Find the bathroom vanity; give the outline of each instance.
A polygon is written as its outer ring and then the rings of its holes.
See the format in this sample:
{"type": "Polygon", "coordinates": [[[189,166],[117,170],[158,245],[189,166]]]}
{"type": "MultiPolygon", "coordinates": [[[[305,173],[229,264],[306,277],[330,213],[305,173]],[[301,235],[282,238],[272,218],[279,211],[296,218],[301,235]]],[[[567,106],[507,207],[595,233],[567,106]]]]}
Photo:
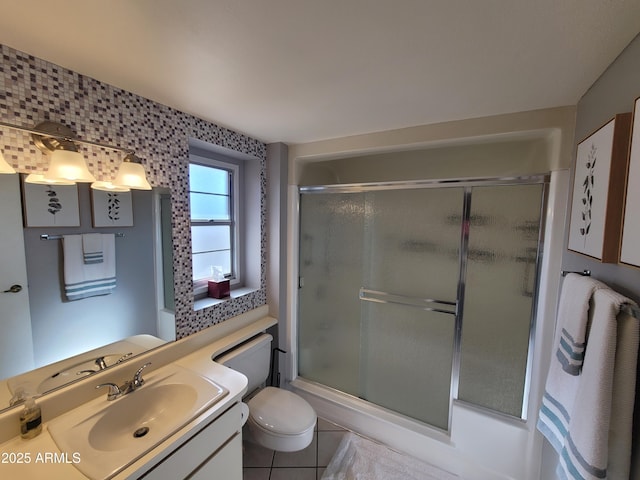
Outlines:
{"type": "MultiPolygon", "coordinates": [[[[192,337],[130,361],[131,366],[116,367],[116,371],[67,387],[46,397],[50,405],[43,409],[43,429],[40,435],[30,440],[24,440],[18,435],[5,440],[0,446],[0,478],[85,480],[90,479],[135,479],[222,478],[229,480],[242,480],[242,424],[241,399],[247,388],[246,376],[212,361],[212,356],[230,344],[236,344],[276,323],[274,318],[225,323],[192,337]],[[118,383],[131,378],[131,374],[150,361],[150,366],[143,370],[144,384],[132,392],[109,401],[107,397],[112,389],[100,388],[97,399],[95,391],[99,383],[118,383]],[[91,393],[91,398],[65,410],[59,403],[80,387],[91,393]],[[178,358],[167,361],[172,354],[178,358]]],[[[6,418],[0,418],[0,429],[6,424],[6,418]]]]}
{"type": "MultiPolygon", "coordinates": [[[[139,389],[113,401],[108,401],[106,390],[100,397],[44,423],[42,434],[30,441],[18,437],[0,445],[0,476],[4,478],[39,479],[44,478],[91,479],[114,478],[119,479],[150,478],[201,478],[214,472],[222,478],[240,480],[242,476],[240,399],[247,385],[244,377],[212,362],[206,352],[198,352],[170,365],[148,373],[144,384],[139,389]],[[211,384],[211,398],[204,398],[201,407],[193,392],[211,384]],[[200,382],[202,386],[191,387],[194,381],[200,382]],[[145,425],[150,430],[144,434],[145,425]]],[[[200,397],[210,393],[204,389],[200,397]]]]}

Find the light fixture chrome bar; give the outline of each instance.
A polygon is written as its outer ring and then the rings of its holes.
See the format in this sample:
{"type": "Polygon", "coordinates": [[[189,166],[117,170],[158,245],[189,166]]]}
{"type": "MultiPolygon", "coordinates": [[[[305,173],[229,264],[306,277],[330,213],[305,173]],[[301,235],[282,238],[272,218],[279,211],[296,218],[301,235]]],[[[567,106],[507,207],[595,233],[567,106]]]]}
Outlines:
{"type": "Polygon", "coordinates": [[[457,302],[406,296],[391,293],[372,290],[361,287],[359,293],[360,300],[365,301],[380,303],[397,304],[405,306],[413,307],[428,311],[456,315],[457,306],[457,302]]]}
{"type": "Polygon", "coordinates": [[[25,127],[1,121],[0,122],[0,127],[10,128],[16,130],[27,133],[53,138],[70,142],[88,145],[123,152],[130,154],[135,154],[134,150],[108,144],[81,139],[77,137],[62,136],[58,136],[50,132],[37,129],[38,128],[25,127]]]}
{"type": "MultiPolygon", "coordinates": [[[[59,240],[63,238],[63,235],[57,235],[41,234],[40,237],[41,240],[59,240]]],[[[121,238],[125,237],[125,234],[119,232],[114,234],[116,238],[121,238]]]]}

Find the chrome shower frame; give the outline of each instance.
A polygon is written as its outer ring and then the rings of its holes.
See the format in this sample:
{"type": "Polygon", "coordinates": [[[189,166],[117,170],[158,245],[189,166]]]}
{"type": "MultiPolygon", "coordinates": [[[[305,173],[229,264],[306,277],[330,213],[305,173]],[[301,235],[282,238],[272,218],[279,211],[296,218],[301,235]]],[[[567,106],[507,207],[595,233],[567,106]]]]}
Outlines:
{"type": "MultiPolygon", "coordinates": [[[[304,194],[325,193],[358,193],[381,190],[401,190],[431,188],[463,188],[463,202],[459,250],[459,271],[456,303],[431,299],[407,297],[389,292],[381,292],[360,288],[360,300],[384,303],[395,303],[422,309],[455,316],[455,326],[447,430],[430,425],[427,427],[435,431],[446,434],[450,433],[454,402],[506,420],[522,423],[527,421],[535,346],[538,294],[544,245],[545,227],[545,214],[548,201],[550,174],[507,177],[491,177],[401,181],[348,184],[299,186],[292,213],[295,219],[295,251],[299,252],[300,218],[300,196],[304,194]],[[459,390],[461,357],[461,344],[464,308],[469,237],[469,228],[464,227],[470,223],[472,188],[482,186],[533,185],[542,184],[538,238],[535,266],[534,292],[530,319],[528,348],[524,381],[522,406],[520,416],[514,416],[458,399],[459,390]]],[[[290,332],[297,350],[297,331],[299,319],[298,297],[296,296],[292,310],[294,317],[294,331],[290,332]]],[[[294,380],[298,374],[298,362],[295,354],[290,360],[294,380]]],[[[299,289],[302,284],[299,263],[296,267],[297,276],[295,280],[299,289]]],[[[321,387],[336,390],[331,387],[322,385],[321,387]]],[[[311,384],[315,382],[302,378],[311,384]]],[[[392,412],[401,417],[405,415],[392,412]]],[[[389,410],[382,407],[378,407],[383,410],[389,410]]],[[[349,396],[343,392],[338,393],[349,396]]]]}

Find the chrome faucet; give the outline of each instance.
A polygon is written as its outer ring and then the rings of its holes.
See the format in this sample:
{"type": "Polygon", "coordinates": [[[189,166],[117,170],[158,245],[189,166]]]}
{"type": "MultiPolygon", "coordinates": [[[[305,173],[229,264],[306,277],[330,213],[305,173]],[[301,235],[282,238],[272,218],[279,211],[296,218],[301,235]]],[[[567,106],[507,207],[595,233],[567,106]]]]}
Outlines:
{"type": "Polygon", "coordinates": [[[131,391],[133,391],[138,388],[142,386],[144,384],[144,380],[142,377],[142,372],[145,368],[151,364],[151,362],[148,362],[138,369],[134,375],[134,376],[130,384],[131,391]]]}
{"type": "Polygon", "coordinates": [[[94,363],[98,366],[99,370],[103,370],[107,368],[107,365],[104,359],[104,355],[100,357],[96,358],[94,363]]]}
{"type": "Polygon", "coordinates": [[[102,356],[95,359],[94,364],[98,366],[98,370],[86,369],[76,372],[76,375],[92,374],[105,369],[109,367],[108,366],[105,361],[103,356],[102,356]]]}
{"type": "Polygon", "coordinates": [[[140,367],[135,373],[132,380],[125,381],[122,385],[118,386],[116,383],[109,382],[97,385],[96,389],[103,387],[109,387],[109,391],[107,395],[107,400],[111,401],[134,391],[144,384],[144,380],[142,377],[142,373],[145,368],[151,364],[151,362],[149,362],[140,367]]]}

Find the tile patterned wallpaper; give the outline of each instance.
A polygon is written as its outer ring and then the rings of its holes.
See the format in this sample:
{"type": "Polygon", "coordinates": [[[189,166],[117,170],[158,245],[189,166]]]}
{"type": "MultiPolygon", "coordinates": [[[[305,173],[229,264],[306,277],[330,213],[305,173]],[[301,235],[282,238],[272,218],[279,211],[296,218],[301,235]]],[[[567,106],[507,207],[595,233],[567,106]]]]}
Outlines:
{"type": "MultiPolygon", "coordinates": [[[[71,127],[81,139],[132,149],[142,161],[151,185],[171,188],[173,232],[177,338],[181,338],[266,303],[266,200],[266,145],[254,139],[93,79],[0,44],[0,121],[31,128],[44,120],[55,121],[71,127]],[[261,162],[261,196],[260,207],[261,229],[261,268],[260,289],[247,295],[198,311],[193,310],[189,216],[188,176],[189,138],[194,138],[252,156],[261,162]]],[[[29,134],[0,127],[0,146],[6,160],[20,172],[27,173],[43,171],[48,160],[33,143],[29,134]]],[[[82,146],[89,168],[99,181],[114,178],[123,153],[100,148],[82,146]]]]}

